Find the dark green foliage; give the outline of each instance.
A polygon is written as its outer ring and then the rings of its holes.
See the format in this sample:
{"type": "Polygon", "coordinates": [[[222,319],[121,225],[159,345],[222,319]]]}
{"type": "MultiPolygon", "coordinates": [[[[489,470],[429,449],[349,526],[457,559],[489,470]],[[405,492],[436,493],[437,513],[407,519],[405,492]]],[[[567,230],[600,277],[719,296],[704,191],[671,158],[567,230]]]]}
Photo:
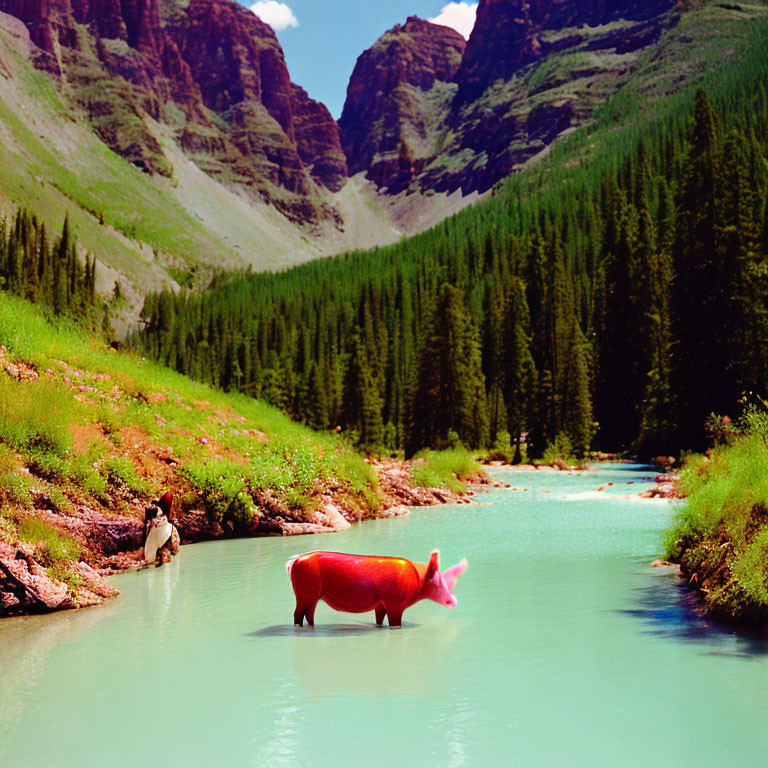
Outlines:
{"type": "Polygon", "coordinates": [[[644,113],[629,93],[620,93],[597,114],[595,127],[553,147],[551,159],[513,177],[494,196],[418,236],[389,247],[322,260],[276,274],[219,276],[205,294],[165,293],[148,297],[135,343],[178,370],[225,389],[237,387],[314,426],[341,427],[368,450],[446,445],[451,430],[467,445],[494,445],[507,433],[516,454],[525,435],[528,458],[536,458],[555,445],[581,456],[592,446],[608,450],[635,449],[650,455],[698,445],[704,439],[704,420],[710,412],[734,413],[744,392],[768,389],[768,99],[764,85],[768,77],[767,24],[758,22],[731,59],[705,80],[709,96],[686,89],[644,113]],[[559,162],[566,150],[578,163],[559,162]]]}
{"type": "Polygon", "coordinates": [[[52,242],[48,238],[45,226],[35,215],[21,208],[12,219],[0,222],[0,287],[34,302],[38,302],[50,307],[55,315],[66,315],[88,326],[93,326],[96,318],[96,259],[89,256],[82,262],[77,254],[76,243],[71,233],[68,217],[64,222],[61,236],[52,242]]]}
{"type": "Polygon", "coordinates": [[[530,319],[524,284],[521,279],[513,279],[505,300],[501,339],[500,372],[498,376],[507,414],[507,425],[510,438],[515,450],[513,461],[518,464],[521,459],[521,451],[520,447],[522,436],[531,426],[536,384],[536,368],[530,348],[530,319]]]}
{"type": "Polygon", "coordinates": [[[418,357],[406,425],[405,453],[407,458],[426,447],[446,448],[450,443],[450,434],[454,431],[460,441],[473,449],[486,444],[488,436],[488,419],[484,378],[481,366],[480,346],[474,325],[464,309],[457,290],[449,285],[444,285],[439,292],[428,320],[424,335],[425,340],[418,357]]]}
{"type": "MultiPolygon", "coordinates": [[[[375,372],[369,354],[359,335],[355,335],[343,385],[342,405],[339,411],[338,421],[346,429],[354,431],[357,436],[356,442],[363,448],[372,451],[381,446],[383,437],[382,402],[379,394],[380,387],[376,381],[375,372]]],[[[325,383],[318,381],[315,375],[315,385],[324,390],[325,383]]],[[[308,397],[304,400],[309,410],[312,405],[308,397]]],[[[313,378],[310,369],[309,384],[313,378]]]]}

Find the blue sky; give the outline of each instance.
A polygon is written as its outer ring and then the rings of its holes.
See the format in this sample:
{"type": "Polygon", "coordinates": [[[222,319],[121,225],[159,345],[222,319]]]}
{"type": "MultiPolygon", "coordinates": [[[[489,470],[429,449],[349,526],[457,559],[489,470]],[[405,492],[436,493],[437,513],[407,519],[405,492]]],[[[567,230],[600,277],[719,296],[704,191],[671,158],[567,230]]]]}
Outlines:
{"type": "MultiPolygon", "coordinates": [[[[283,48],[292,80],[306,89],[311,97],[324,102],[336,119],[340,116],[346,93],[346,88],[357,57],[383,33],[397,23],[404,23],[408,15],[417,15],[423,18],[437,18],[450,0],[317,0],[261,0],[258,10],[261,17],[273,26],[283,48]]],[[[451,4],[440,19],[445,23],[469,30],[476,0],[451,4]]],[[[256,0],[239,0],[247,7],[253,7],[256,0]]]]}

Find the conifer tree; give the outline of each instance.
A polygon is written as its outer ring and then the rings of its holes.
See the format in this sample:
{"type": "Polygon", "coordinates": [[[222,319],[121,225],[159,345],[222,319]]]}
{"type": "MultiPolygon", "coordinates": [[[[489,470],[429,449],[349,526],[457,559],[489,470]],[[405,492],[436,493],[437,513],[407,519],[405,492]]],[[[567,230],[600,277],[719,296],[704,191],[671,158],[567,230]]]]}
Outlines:
{"type": "Polygon", "coordinates": [[[358,333],[354,340],[353,352],[349,360],[344,380],[342,402],[342,411],[339,415],[339,422],[347,429],[356,432],[358,445],[370,452],[375,452],[381,447],[383,439],[382,403],[376,387],[375,377],[368,360],[364,345],[358,333]]]}
{"type": "Polygon", "coordinates": [[[419,354],[412,385],[407,426],[405,451],[407,456],[412,456],[424,447],[447,447],[450,432],[455,430],[462,442],[473,448],[483,445],[487,439],[488,427],[488,414],[477,333],[462,305],[458,292],[453,286],[446,284],[439,291],[424,330],[424,341],[419,354]]]}
{"type": "Polygon", "coordinates": [[[502,335],[503,343],[503,394],[508,420],[507,425],[514,451],[513,463],[518,463],[522,460],[521,451],[522,434],[530,428],[532,414],[536,380],[536,368],[530,349],[530,320],[524,285],[519,278],[514,278],[511,283],[505,300],[502,335]]]}
{"type": "Polygon", "coordinates": [[[731,302],[731,276],[718,261],[722,251],[722,200],[720,126],[710,100],[703,91],[697,92],[691,143],[686,159],[682,184],[677,203],[677,230],[674,254],[675,278],[673,298],[675,333],[678,340],[676,357],[675,386],[680,395],[678,420],[681,442],[692,447],[702,447],[704,443],[704,421],[710,412],[727,413],[733,403],[732,390],[728,383],[730,335],[723,322],[731,302]]]}

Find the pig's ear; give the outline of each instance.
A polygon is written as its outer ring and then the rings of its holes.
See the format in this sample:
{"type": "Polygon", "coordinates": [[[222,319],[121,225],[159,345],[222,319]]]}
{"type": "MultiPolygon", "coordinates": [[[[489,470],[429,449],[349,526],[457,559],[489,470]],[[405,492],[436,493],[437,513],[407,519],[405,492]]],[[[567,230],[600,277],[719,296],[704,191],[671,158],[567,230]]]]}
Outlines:
{"type": "Polygon", "coordinates": [[[434,550],[431,554],[427,569],[425,576],[425,580],[429,580],[434,577],[435,573],[439,573],[440,569],[439,554],[439,550],[434,550]]]}
{"type": "Polygon", "coordinates": [[[453,591],[457,580],[461,576],[462,576],[467,569],[467,563],[466,559],[462,559],[459,563],[443,572],[444,579],[449,590],[453,591]]]}

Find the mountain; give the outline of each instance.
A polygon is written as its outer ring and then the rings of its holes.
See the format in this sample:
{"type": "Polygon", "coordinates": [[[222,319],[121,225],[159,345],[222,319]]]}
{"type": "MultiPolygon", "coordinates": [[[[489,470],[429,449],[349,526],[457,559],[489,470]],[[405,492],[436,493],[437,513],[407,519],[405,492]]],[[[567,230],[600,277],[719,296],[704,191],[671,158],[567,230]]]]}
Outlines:
{"type": "Polygon", "coordinates": [[[564,50],[606,51],[614,48],[619,55],[629,53],[656,41],[661,25],[659,17],[676,5],[674,0],[651,0],[645,4],[624,0],[604,0],[600,2],[578,2],[574,0],[540,0],[530,3],[519,0],[481,0],[478,6],[476,23],[469,40],[458,78],[459,85],[458,102],[462,105],[478,98],[499,79],[507,81],[524,66],[543,60],[552,53],[564,50]]]}
{"type": "Polygon", "coordinates": [[[440,120],[439,106],[448,103],[455,90],[452,84],[460,66],[466,45],[464,38],[451,28],[432,24],[415,17],[409,17],[404,25],[396,25],[359,57],[352,74],[342,115],[339,122],[344,150],[351,173],[363,171],[380,187],[388,187],[391,192],[401,191],[422,168],[425,160],[424,154],[431,149],[427,141],[435,122],[440,120]]]}
{"type": "Polygon", "coordinates": [[[712,3],[689,10],[636,63],[633,76],[583,126],[558,142],[545,157],[515,174],[485,200],[419,235],[386,247],[308,263],[277,274],[224,275],[203,294],[147,296],[142,326],[132,340],[143,353],[226,391],[237,387],[314,426],[343,431],[365,449],[378,445],[386,453],[463,444],[473,449],[490,448],[494,457],[556,459],[594,449],[635,451],[643,457],[668,456],[729,436],[740,411],[757,419],[764,406],[751,395],[768,389],[768,212],[768,3],[737,9],[712,3]]]}
{"type": "Polygon", "coordinates": [[[152,288],[204,285],[212,271],[250,265],[257,269],[274,269],[350,248],[395,241],[404,233],[370,202],[376,197],[363,180],[349,182],[337,126],[330,113],[290,79],[282,51],[271,28],[233,0],[0,0],[0,216],[28,204],[52,226],[59,227],[68,214],[82,251],[97,253],[101,265],[98,290],[109,292],[117,279],[130,308],[140,305],[142,295],[152,288]]]}
{"type": "Polygon", "coordinates": [[[326,108],[291,80],[280,45],[270,27],[233,0],[0,0],[0,216],[25,205],[57,229],[68,215],[81,249],[99,257],[98,291],[105,295],[118,281],[126,304],[117,320],[118,331],[135,320],[144,294],[155,289],[206,286],[214,272],[245,267],[270,271],[346,250],[390,244],[426,229],[478,200],[509,174],[546,157],[555,140],[594,122],[598,110],[615,108],[622,93],[640,93],[649,101],[675,92],[726,55],[740,26],[761,13],[762,5],[739,6],[694,0],[672,5],[671,0],[578,2],[571,0],[480,0],[475,28],[468,42],[453,30],[412,16],[383,35],[356,63],[338,126],[326,108]]]}
{"type": "Polygon", "coordinates": [[[306,124],[306,116],[324,110],[292,85],[281,48],[271,28],[244,7],[228,0],[192,0],[187,4],[149,0],[111,0],[107,3],[83,0],[0,0],[0,10],[20,18],[28,27],[31,40],[38,48],[34,57],[36,65],[61,78],[73,100],[84,109],[97,133],[108,147],[146,172],[171,177],[174,171],[144,116],[168,126],[184,152],[210,175],[229,186],[247,190],[273,204],[289,218],[304,221],[330,215],[313,195],[313,182],[338,189],[338,178],[346,175],[335,123],[315,118],[313,130],[297,130],[297,123],[306,124]]]}
{"type": "Polygon", "coordinates": [[[580,2],[573,0],[479,0],[475,27],[465,46],[447,29],[413,18],[389,31],[357,60],[340,125],[350,168],[363,171],[379,186],[398,193],[411,185],[411,190],[454,192],[485,191],[549,146],[556,137],[588,121],[596,108],[633,77],[645,51],[658,42],[665,30],[675,26],[681,16],[672,0],[580,2]],[[375,100],[360,97],[365,94],[376,93],[375,100]],[[435,61],[444,66],[428,66],[435,61]]]}

